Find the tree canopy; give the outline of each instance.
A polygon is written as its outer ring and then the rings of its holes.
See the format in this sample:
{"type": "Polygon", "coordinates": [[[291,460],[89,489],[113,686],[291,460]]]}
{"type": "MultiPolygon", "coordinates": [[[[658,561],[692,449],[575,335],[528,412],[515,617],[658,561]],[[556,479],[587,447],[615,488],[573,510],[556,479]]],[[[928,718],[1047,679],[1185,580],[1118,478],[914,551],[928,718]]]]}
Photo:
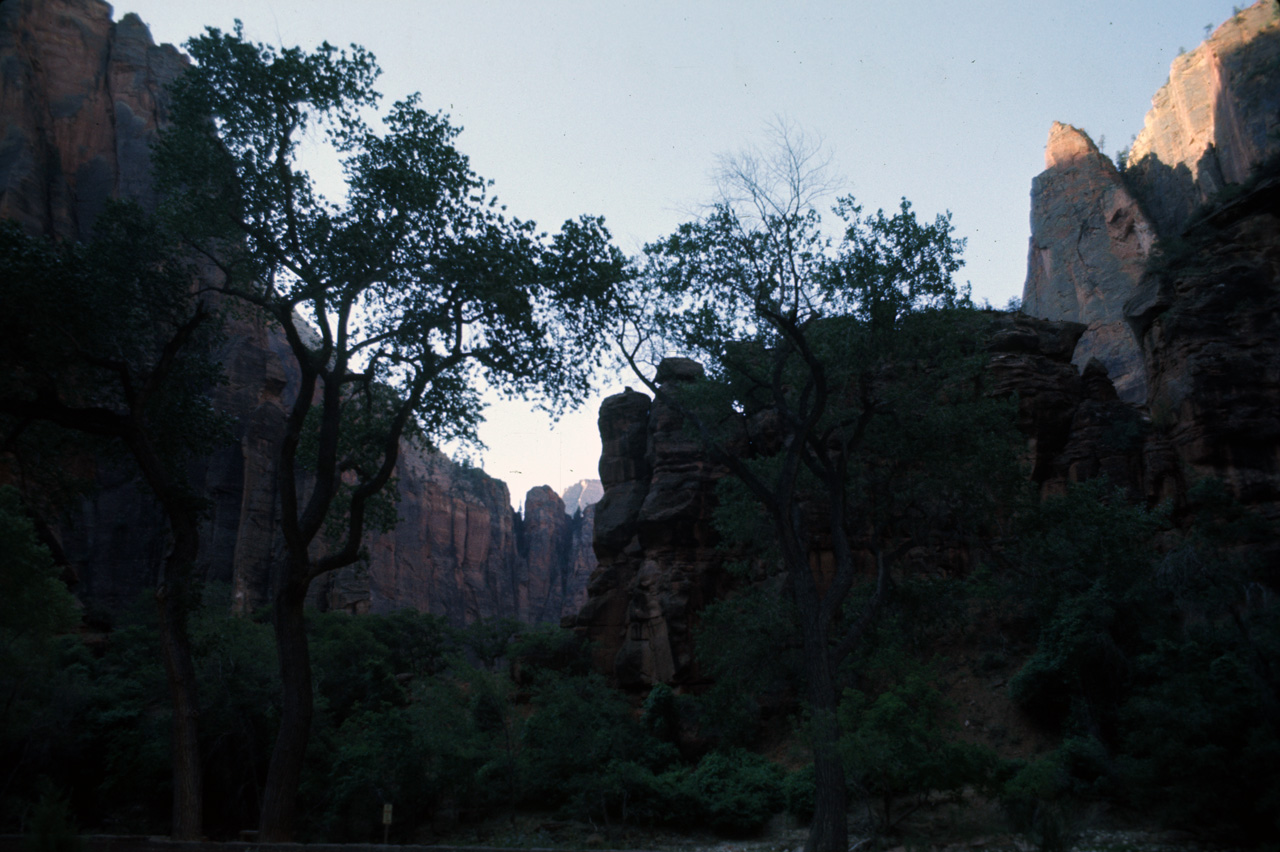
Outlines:
{"type": "Polygon", "coordinates": [[[430,444],[451,440],[475,441],[483,386],[520,396],[536,395],[553,408],[584,396],[606,341],[599,331],[617,305],[614,289],[626,277],[626,263],[600,219],[583,216],[549,237],[504,210],[455,144],[459,132],[445,115],[424,110],[416,94],[397,101],[376,120],[378,66],[363,48],[278,49],[245,41],[238,24],[234,34],[212,29],[185,44],[196,64],[174,86],[173,123],[156,148],[157,183],[168,199],[165,218],[213,268],[214,287],[262,311],[283,332],[296,363],[298,379],[277,461],[286,557],[275,580],[274,616],[284,690],[283,716],[264,796],[262,838],[288,838],[311,714],[311,687],[302,608],[312,578],[357,561],[370,523],[391,521],[383,506],[403,440],[416,435],[430,444]],[[303,150],[316,142],[331,146],[341,158],[345,184],[333,198],[324,196],[304,164],[303,150]],[[311,547],[323,530],[324,547],[311,547]]]}
{"type": "Polygon", "coordinates": [[[816,205],[827,187],[820,150],[786,126],[777,128],[774,151],[724,160],[721,198],[702,216],[648,247],[637,287],[648,312],[623,343],[624,356],[660,401],[679,412],[707,450],[731,475],[719,490],[723,531],[761,538],[760,511],[771,521],[767,544],[784,570],[800,624],[816,778],[815,810],[808,850],[846,850],[846,781],[837,750],[838,670],[877,619],[895,587],[895,574],[908,553],[937,544],[942,530],[962,530],[961,516],[975,516],[991,503],[990,474],[1009,461],[1011,412],[981,392],[981,349],[967,290],[955,282],[964,242],[953,237],[949,213],[923,223],[905,198],[896,213],[867,215],[851,196],[833,206],[840,232],[828,234],[816,205]],[[699,360],[707,374],[694,382],[665,382],[643,366],[672,351],[699,360]]]}

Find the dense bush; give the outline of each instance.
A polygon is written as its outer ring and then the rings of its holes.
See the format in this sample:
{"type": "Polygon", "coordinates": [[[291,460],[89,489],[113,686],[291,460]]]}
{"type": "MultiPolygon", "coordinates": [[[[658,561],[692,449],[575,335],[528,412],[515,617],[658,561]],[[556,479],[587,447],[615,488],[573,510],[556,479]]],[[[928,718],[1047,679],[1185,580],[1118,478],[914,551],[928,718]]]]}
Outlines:
{"type": "Polygon", "coordinates": [[[1275,570],[1238,556],[1239,546],[1272,534],[1265,526],[1227,498],[1220,484],[1199,482],[1189,493],[1190,526],[1160,549],[1152,539],[1161,518],[1132,506],[1097,482],[1079,487],[1045,504],[1024,526],[1019,553],[1038,630],[1033,654],[1009,684],[1011,696],[1043,725],[1066,736],[1055,760],[1071,796],[1087,798],[1114,797],[1176,825],[1236,840],[1280,839],[1280,777],[1273,770],[1280,758],[1280,619],[1275,570]]]}
{"type": "Polygon", "coordinates": [[[816,781],[814,767],[810,764],[802,768],[788,774],[783,782],[783,793],[787,812],[801,823],[808,823],[814,813],[816,789],[816,781]]]}
{"type": "Polygon", "coordinates": [[[701,809],[708,825],[717,831],[731,835],[743,835],[757,833],[784,804],[781,768],[761,756],[741,749],[710,753],[701,760],[692,775],[701,809]]]}
{"type": "Polygon", "coordinates": [[[873,698],[859,690],[847,690],[840,707],[841,750],[850,784],[865,795],[880,800],[884,827],[894,826],[894,801],[905,796],[922,801],[935,792],[958,793],[968,785],[989,786],[998,762],[993,751],[957,740],[953,726],[946,723],[949,705],[934,685],[936,674],[919,667],[873,698]]]}

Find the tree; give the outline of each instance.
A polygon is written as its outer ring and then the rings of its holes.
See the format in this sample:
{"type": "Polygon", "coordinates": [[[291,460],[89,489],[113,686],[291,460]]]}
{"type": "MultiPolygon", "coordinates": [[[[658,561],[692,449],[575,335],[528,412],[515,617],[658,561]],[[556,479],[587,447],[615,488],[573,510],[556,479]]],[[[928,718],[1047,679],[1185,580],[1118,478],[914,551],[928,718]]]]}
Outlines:
{"type": "Polygon", "coordinates": [[[815,811],[807,851],[847,850],[847,785],[837,746],[838,670],[887,605],[905,556],[937,541],[944,529],[959,537],[962,516],[979,512],[991,502],[981,482],[1007,458],[1010,412],[981,393],[978,325],[966,291],[954,283],[964,241],[953,238],[949,214],[923,224],[905,199],[896,214],[866,216],[850,196],[835,204],[842,231],[828,238],[815,205],[829,186],[819,148],[785,125],[776,129],[776,153],[745,155],[722,162],[722,198],[701,217],[647,248],[636,299],[647,298],[652,318],[624,342],[624,356],[657,398],[680,413],[714,460],[732,474],[721,494],[723,516],[758,529],[761,509],[771,524],[771,541],[799,618],[816,781],[815,811]],[[663,346],[693,357],[705,367],[706,377],[691,383],[658,382],[640,364],[663,346]],[[816,550],[829,551],[832,568],[818,575],[816,550]],[[741,501],[747,508],[735,513],[725,502],[741,501]]]}
{"type": "Polygon", "coordinates": [[[172,124],[157,149],[158,184],[170,196],[169,213],[189,244],[219,269],[222,290],[261,310],[281,330],[296,360],[299,380],[276,463],[285,554],[275,579],[273,615],[283,684],[283,712],[266,784],[260,826],[262,840],[289,838],[312,711],[310,666],[303,623],[304,601],[312,579],[360,558],[362,542],[393,475],[402,441],[418,432],[427,442],[474,438],[481,408],[479,384],[513,395],[545,394],[551,400],[582,398],[601,349],[598,328],[610,317],[613,291],[626,269],[601,220],[583,216],[548,239],[531,223],[508,217],[453,143],[459,132],[444,115],[426,112],[415,94],[392,105],[378,131],[364,117],[378,102],[375,59],[359,46],[343,52],[325,43],[313,53],[248,43],[239,26],[231,35],[212,29],[185,45],[197,64],[176,83],[172,124]],[[344,159],[345,198],[326,200],[297,159],[309,135],[320,133],[344,159]]]}
{"type": "Polygon", "coordinates": [[[194,288],[190,269],[177,259],[164,232],[135,205],[117,201],[98,218],[91,244],[60,244],[27,235],[13,222],[0,223],[0,311],[3,320],[0,349],[0,423],[4,430],[1,447],[20,480],[60,473],[68,460],[48,451],[47,436],[39,436],[41,423],[103,439],[124,448],[157,501],[170,529],[171,546],[154,575],[155,597],[160,614],[161,646],[173,708],[173,836],[182,840],[201,837],[202,775],[199,750],[197,685],[185,626],[193,598],[192,571],[199,550],[198,521],[205,504],[186,478],[185,463],[194,454],[209,449],[222,433],[222,422],[206,396],[221,375],[210,355],[219,327],[214,309],[194,288]],[[45,470],[32,471],[29,460],[38,457],[45,470]]]}

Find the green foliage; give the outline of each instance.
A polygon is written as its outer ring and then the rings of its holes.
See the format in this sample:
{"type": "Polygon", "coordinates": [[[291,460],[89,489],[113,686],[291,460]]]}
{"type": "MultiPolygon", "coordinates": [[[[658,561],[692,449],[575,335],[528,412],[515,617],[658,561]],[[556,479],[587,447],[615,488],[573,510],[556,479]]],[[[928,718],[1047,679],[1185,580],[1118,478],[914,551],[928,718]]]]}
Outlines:
{"type": "Polygon", "coordinates": [[[576,798],[580,806],[588,806],[595,774],[611,761],[633,762],[652,768],[659,768],[675,759],[674,748],[657,743],[648,736],[624,699],[611,690],[597,674],[576,677],[548,673],[535,687],[529,716],[522,732],[522,760],[526,773],[528,793],[533,800],[556,805],[576,798]]]}
{"type": "Polygon", "coordinates": [[[64,720],[55,703],[59,691],[60,671],[59,635],[72,629],[80,619],[75,600],[55,570],[48,550],[40,542],[15,488],[0,485],[0,697],[0,766],[9,780],[0,790],[0,803],[8,810],[21,810],[25,804],[7,797],[14,778],[31,785],[33,772],[40,771],[39,745],[49,729],[64,720]]]}
{"type": "Polygon", "coordinates": [[[80,852],[82,845],[73,819],[69,800],[58,791],[46,776],[40,779],[38,802],[34,809],[31,820],[31,828],[26,844],[27,852],[80,852]]]}
{"type": "Polygon", "coordinates": [[[585,675],[593,669],[589,642],[570,630],[564,629],[558,625],[548,624],[532,627],[525,625],[520,633],[513,637],[506,651],[512,662],[517,680],[523,683],[537,678],[541,672],[552,671],[568,675],[585,675]]]}
{"type": "Polygon", "coordinates": [[[1060,752],[1056,752],[1014,767],[1014,773],[1005,783],[1001,793],[1001,802],[1013,828],[1031,839],[1042,852],[1063,852],[1073,846],[1076,839],[1073,801],[1070,797],[1071,781],[1060,752]]]}
{"type": "Polygon", "coordinates": [[[1256,840],[1280,836],[1274,805],[1280,795],[1271,767],[1280,753],[1280,730],[1274,710],[1280,690],[1280,640],[1272,574],[1238,556],[1238,544],[1266,540],[1266,525],[1229,499],[1221,485],[1206,480],[1190,489],[1188,514],[1192,525],[1177,538],[1166,535],[1162,554],[1152,544],[1161,516],[1130,505],[1100,482],[1077,487],[1027,518],[1018,548],[1021,569],[1011,594],[1024,596],[1039,628],[1034,652],[1009,685],[1010,695],[1040,722],[1070,734],[1054,758],[1074,798],[1116,797],[1177,824],[1237,839],[1256,840]]]}
{"type": "Polygon", "coordinates": [[[513,617],[502,617],[489,619],[477,619],[462,630],[460,637],[461,644],[470,651],[486,670],[494,671],[500,661],[505,659],[517,638],[525,631],[525,625],[513,617]]]}
{"type": "Polygon", "coordinates": [[[693,775],[706,821],[714,830],[731,835],[743,835],[757,833],[784,804],[781,769],[762,756],[740,749],[711,752],[700,761],[693,775]]]}
{"type": "Polygon", "coordinates": [[[641,723],[648,732],[658,739],[665,742],[674,742],[680,733],[681,711],[679,698],[669,685],[660,682],[652,687],[644,702],[641,723]]]}
{"type": "Polygon", "coordinates": [[[767,584],[750,586],[740,592],[712,603],[702,610],[695,638],[699,660],[712,679],[712,687],[697,698],[702,736],[727,746],[744,746],[756,743],[760,732],[762,702],[777,701],[794,694],[802,685],[798,630],[793,604],[779,589],[776,580],[767,584]]]}
{"type": "Polygon", "coordinates": [[[26,515],[20,496],[14,487],[0,485],[0,650],[0,670],[7,672],[18,666],[35,649],[41,649],[53,636],[70,630],[79,619],[75,600],[56,572],[48,549],[39,543],[34,526],[26,515]]]}
{"type": "Polygon", "coordinates": [[[783,792],[787,812],[803,824],[811,821],[814,811],[816,788],[816,780],[813,766],[812,764],[787,774],[783,783],[783,792]]]}
{"type": "Polygon", "coordinates": [[[1127,680],[1131,661],[1126,649],[1130,635],[1142,627],[1135,619],[1149,591],[1144,584],[1150,573],[1150,538],[1163,520],[1160,515],[1135,506],[1101,479],[1072,487],[1065,496],[1052,497],[1023,519],[1016,549],[1015,593],[1025,594],[1040,626],[1036,651],[1009,683],[1010,696],[1043,724],[1061,728],[1069,722],[1086,730],[1109,721],[1099,715],[1113,707],[1127,680]]]}
{"type": "Polygon", "coordinates": [[[858,690],[846,690],[840,707],[841,751],[851,781],[867,795],[881,800],[885,827],[894,825],[891,811],[893,800],[910,795],[922,800],[933,792],[958,793],[967,785],[987,785],[998,761],[990,750],[956,740],[954,722],[947,723],[950,706],[933,684],[937,673],[917,667],[875,698],[858,690]]]}
{"type": "Polygon", "coordinates": [[[203,598],[206,604],[190,620],[192,652],[201,693],[201,748],[204,759],[205,831],[212,837],[232,837],[255,820],[259,806],[258,795],[265,772],[271,738],[279,719],[278,663],[271,628],[259,618],[228,615],[229,595],[206,587],[203,598]]]}

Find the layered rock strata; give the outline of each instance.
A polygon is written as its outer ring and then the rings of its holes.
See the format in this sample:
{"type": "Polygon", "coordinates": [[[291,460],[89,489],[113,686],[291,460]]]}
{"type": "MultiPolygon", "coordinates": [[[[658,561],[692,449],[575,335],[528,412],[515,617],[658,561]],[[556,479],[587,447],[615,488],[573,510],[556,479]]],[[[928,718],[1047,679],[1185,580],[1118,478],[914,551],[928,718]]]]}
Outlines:
{"type": "MultiPolygon", "coordinates": [[[[186,59],[171,46],[155,46],[145,25],[132,14],[113,24],[110,5],[99,0],[8,0],[0,5],[0,216],[19,220],[30,232],[69,239],[84,239],[108,198],[126,198],[151,206],[150,147],[166,118],[166,87],[186,66],[186,59]]],[[[313,587],[313,602],[319,607],[369,613],[409,606],[443,615],[460,624],[482,617],[512,616],[529,621],[554,621],[580,607],[595,559],[589,545],[590,512],[572,518],[550,488],[530,491],[523,518],[511,511],[507,486],[479,471],[459,466],[444,457],[405,447],[398,468],[400,524],[370,543],[368,563],[319,580],[313,587]]],[[[233,608],[248,610],[270,601],[273,572],[282,554],[273,458],[297,384],[287,343],[262,321],[241,311],[230,318],[221,355],[227,383],[214,391],[214,404],[234,421],[232,441],[192,465],[192,482],[209,500],[197,572],[209,583],[230,588],[233,608]]],[[[95,490],[81,501],[61,529],[61,549],[78,579],[77,593],[88,602],[112,610],[132,604],[152,583],[154,570],[168,545],[166,528],[155,504],[126,468],[101,464],[95,490]]]]}
{"type": "MultiPolygon", "coordinates": [[[[598,419],[603,448],[599,469],[605,495],[595,507],[594,546],[599,568],[591,578],[586,603],[574,618],[565,621],[593,642],[597,667],[628,689],[642,689],[659,682],[693,686],[701,679],[695,660],[693,636],[697,612],[728,589],[730,584],[711,520],[715,481],[724,473],[709,464],[696,440],[683,433],[681,416],[660,401],[654,403],[649,396],[629,389],[604,401],[598,419]]],[[[702,371],[698,365],[685,359],[667,359],[656,376],[660,385],[687,381],[702,371]]]]}

